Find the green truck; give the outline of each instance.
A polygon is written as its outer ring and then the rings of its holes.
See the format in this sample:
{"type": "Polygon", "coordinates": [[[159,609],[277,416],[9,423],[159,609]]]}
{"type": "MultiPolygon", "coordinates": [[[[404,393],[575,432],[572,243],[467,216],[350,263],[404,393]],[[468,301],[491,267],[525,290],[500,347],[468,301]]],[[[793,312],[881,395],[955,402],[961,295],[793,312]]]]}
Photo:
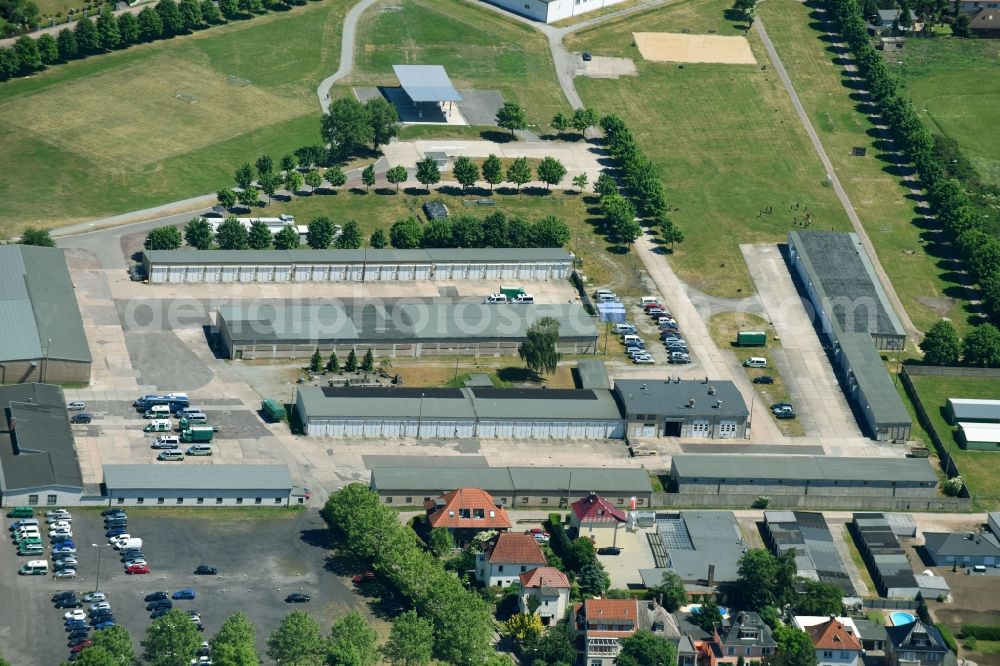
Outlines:
{"type": "Polygon", "coordinates": [[[500,294],[506,295],[509,300],[513,300],[520,295],[525,293],[524,289],[520,287],[514,286],[507,286],[501,285],[500,290],[500,294]]]}
{"type": "Polygon", "coordinates": [[[214,430],[212,426],[192,426],[181,431],[181,441],[187,443],[202,443],[211,442],[213,438],[214,430]]]}
{"type": "Polygon", "coordinates": [[[33,509],[28,506],[15,506],[8,511],[7,516],[13,518],[33,518],[33,509]]]}
{"type": "Polygon", "coordinates": [[[758,331],[740,331],[737,335],[736,345],[740,347],[762,347],[767,345],[767,336],[766,332],[758,331]]]}
{"type": "Polygon", "coordinates": [[[264,399],[261,404],[261,411],[270,422],[278,422],[283,421],[285,414],[285,410],[279,401],[272,399],[264,399]]]}

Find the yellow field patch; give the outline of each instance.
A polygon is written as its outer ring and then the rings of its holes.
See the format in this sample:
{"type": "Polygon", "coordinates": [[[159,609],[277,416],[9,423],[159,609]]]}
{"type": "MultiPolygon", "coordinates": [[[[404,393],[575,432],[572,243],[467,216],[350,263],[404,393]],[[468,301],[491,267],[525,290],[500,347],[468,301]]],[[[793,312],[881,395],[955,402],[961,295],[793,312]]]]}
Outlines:
{"type": "Polygon", "coordinates": [[[748,41],[745,37],[737,36],[642,32],[633,34],[635,43],[644,59],[656,62],[746,64],[757,64],[753,54],[748,41]]]}
{"type": "Polygon", "coordinates": [[[251,85],[243,87],[231,84],[225,74],[194,63],[164,56],[88,78],[81,79],[0,105],[0,117],[7,123],[85,156],[110,161],[120,167],[139,167],[234,137],[261,126],[301,115],[311,109],[307,100],[292,100],[279,97],[251,85]]]}

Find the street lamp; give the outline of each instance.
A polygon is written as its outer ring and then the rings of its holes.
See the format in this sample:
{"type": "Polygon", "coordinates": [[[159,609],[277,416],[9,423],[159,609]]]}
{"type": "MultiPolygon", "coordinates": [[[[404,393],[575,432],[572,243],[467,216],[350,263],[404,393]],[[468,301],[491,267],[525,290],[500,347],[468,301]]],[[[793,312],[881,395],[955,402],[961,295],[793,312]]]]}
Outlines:
{"type": "Polygon", "coordinates": [[[422,409],[423,399],[425,394],[421,392],[420,398],[418,414],[418,426],[417,430],[416,439],[419,439],[420,437],[422,418],[422,409]]]}
{"type": "Polygon", "coordinates": [[[92,543],[91,546],[98,549],[97,570],[95,586],[95,591],[100,591],[100,569],[102,548],[107,547],[111,548],[110,544],[100,544],[92,543]]]}

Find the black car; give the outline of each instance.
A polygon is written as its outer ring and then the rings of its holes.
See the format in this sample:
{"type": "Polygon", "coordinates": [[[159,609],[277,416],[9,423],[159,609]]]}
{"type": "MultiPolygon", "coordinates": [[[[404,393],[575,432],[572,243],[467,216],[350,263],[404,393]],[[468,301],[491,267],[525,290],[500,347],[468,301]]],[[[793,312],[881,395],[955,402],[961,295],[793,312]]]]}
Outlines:
{"type": "Polygon", "coordinates": [[[168,608],[159,608],[154,610],[150,614],[150,619],[156,619],[164,616],[171,610],[168,608]]]}
{"type": "Polygon", "coordinates": [[[89,619],[92,625],[94,625],[105,622],[109,621],[114,622],[116,621],[114,616],[109,610],[105,612],[97,613],[91,615],[89,619]]]}
{"type": "Polygon", "coordinates": [[[56,594],[52,596],[51,600],[54,602],[58,601],[62,599],[75,598],[78,594],[74,591],[65,591],[56,594]]]}
{"type": "Polygon", "coordinates": [[[85,628],[81,629],[75,630],[68,634],[68,640],[71,645],[81,639],[85,639],[89,637],[89,628],[85,628]]]}
{"type": "Polygon", "coordinates": [[[199,565],[194,572],[197,575],[214,575],[218,574],[217,568],[211,566],[205,565],[199,565]]]}
{"type": "Polygon", "coordinates": [[[602,547],[597,550],[597,554],[602,555],[612,555],[616,556],[621,554],[622,549],[618,547],[611,546],[609,547],[602,547]]]}
{"type": "Polygon", "coordinates": [[[123,562],[127,560],[138,559],[145,559],[144,555],[141,551],[135,550],[131,550],[131,551],[123,553],[120,559],[123,562]]]}
{"type": "Polygon", "coordinates": [[[765,384],[770,385],[774,383],[773,377],[768,375],[764,375],[753,378],[753,384],[765,384]]]}
{"type": "Polygon", "coordinates": [[[88,413],[80,413],[75,415],[70,419],[71,423],[76,424],[90,424],[92,420],[92,415],[88,413]]]}
{"type": "Polygon", "coordinates": [[[55,608],[60,609],[78,608],[82,607],[82,603],[79,599],[75,597],[60,599],[55,604],[55,608]]]}
{"type": "Polygon", "coordinates": [[[592,59],[592,54],[589,52],[583,52],[582,57],[583,61],[591,61],[592,59]]]}
{"type": "Polygon", "coordinates": [[[146,610],[151,611],[162,608],[171,609],[172,607],[172,601],[168,599],[159,599],[154,601],[147,604],[146,610]]]}
{"type": "Polygon", "coordinates": [[[311,597],[309,595],[302,593],[292,593],[287,596],[285,600],[288,603],[302,603],[311,601],[311,597]]]}
{"type": "Polygon", "coordinates": [[[150,602],[160,600],[169,600],[169,592],[163,591],[156,591],[158,592],[153,592],[147,595],[144,599],[146,602],[150,602]]]}
{"type": "Polygon", "coordinates": [[[119,514],[123,516],[125,515],[125,511],[123,509],[113,508],[109,508],[102,511],[101,515],[106,517],[110,515],[119,514]]]}

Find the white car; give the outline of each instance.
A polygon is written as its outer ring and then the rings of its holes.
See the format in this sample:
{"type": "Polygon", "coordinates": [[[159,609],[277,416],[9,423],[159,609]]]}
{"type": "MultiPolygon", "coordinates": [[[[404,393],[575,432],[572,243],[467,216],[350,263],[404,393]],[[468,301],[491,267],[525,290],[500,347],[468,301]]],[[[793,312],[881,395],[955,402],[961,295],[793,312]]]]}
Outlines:
{"type": "Polygon", "coordinates": [[[633,363],[638,364],[655,364],[655,361],[652,356],[638,356],[633,358],[633,363]]]}
{"type": "Polygon", "coordinates": [[[114,545],[121,541],[123,542],[127,540],[132,537],[127,533],[121,535],[109,538],[109,544],[114,545]]]}
{"type": "Polygon", "coordinates": [[[83,610],[79,609],[75,609],[64,614],[64,620],[86,620],[87,616],[83,610]]]}
{"type": "Polygon", "coordinates": [[[54,578],[60,579],[71,578],[77,578],[77,573],[76,569],[69,568],[57,571],[54,574],[54,578]]]}
{"type": "Polygon", "coordinates": [[[50,530],[48,533],[48,537],[51,539],[55,537],[67,537],[72,538],[73,534],[71,529],[59,529],[57,530],[50,530]]]}
{"type": "Polygon", "coordinates": [[[71,402],[67,404],[67,410],[74,411],[85,410],[85,403],[81,401],[74,401],[76,402],[71,402]]]}
{"type": "Polygon", "coordinates": [[[68,557],[56,560],[54,564],[54,568],[58,570],[63,569],[72,568],[76,568],[78,563],[75,557],[68,557]]]}
{"type": "Polygon", "coordinates": [[[58,520],[49,524],[49,529],[58,529],[60,528],[71,529],[72,526],[70,521],[64,520],[58,520]]]}
{"type": "Polygon", "coordinates": [[[48,518],[71,520],[71,515],[69,511],[65,509],[55,509],[46,512],[45,515],[48,518]]]}
{"type": "Polygon", "coordinates": [[[52,552],[57,555],[60,554],[75,554],[77,551],[75,547],[69,546],[54,546],[52,552]]]}
{"type": "Polygon", "coordinates": [[[93,603],[89,608],[89,612],[93,613],[99,610],[109,610],[112,606],[106,601],[100,601],[102,602],[93,603]]]}
{"type": "Polygon", "coordinates": [[[82,601],[90,603],[91,602],[106,601],[106,594],[98,591],[94,591],[86,594],[82,597],[82,601]]]}
{"type": "Polygon", "coordinates": [[[46,523],[52,526],[65,523],[68,524],[72,522],[71,514],[65,513],[48,516],[46,519],[46,523]]]}

